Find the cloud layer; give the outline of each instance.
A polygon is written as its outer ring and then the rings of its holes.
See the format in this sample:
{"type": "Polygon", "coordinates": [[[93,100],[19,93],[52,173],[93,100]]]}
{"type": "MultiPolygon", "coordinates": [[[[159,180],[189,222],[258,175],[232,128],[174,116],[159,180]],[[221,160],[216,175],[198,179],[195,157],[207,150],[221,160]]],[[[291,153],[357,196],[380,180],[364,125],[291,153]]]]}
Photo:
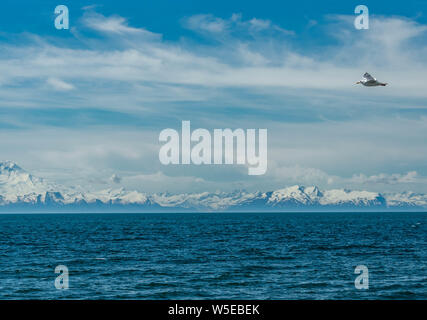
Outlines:
{"type": "Polygon", "coordinates": [[[31,170],[74,184],[118,184],[146,191],[165,189],[179,191],[201,189],[242,188],[261,189],[297,183],[355,187],[363,185],[372,188],[414,188],[427,191],[424,178],[427,174],[425,136],[427,132],[425,76],[427,72],[427,26],[403,17],[372,16],[370,30],[361,32],[353,28],[353,16],[329,16],[326,25],[310,24],[310,29],[321,28],[328,45],[313,47],[301,44],[297,32],[283,28],[270,20],[233,14],[227,17],[199,14],[181,18],[182,28],[193,34],[176,41],[166,41],[162,35],[143,28],[134,27],[127,19],[118,15],[107,16],[88,8],[74,27],[70,39],[40,37],[30,33],[17,36],[18,42],[4,41],[0,43],[0,146],[5,157],[17,161],[31,170]],[[248,178],[239,167],[194,168],[164,167],[158,163],[158,132],[167,127],[179,128],[181,120],[190,120],[195,126],[207,128],[267,128],[269,132],[269,171],[265,177],[248,178]],[[387,88],[364,88],[352,85],[367,70],[380,80],[391,83],[387,88]]]}

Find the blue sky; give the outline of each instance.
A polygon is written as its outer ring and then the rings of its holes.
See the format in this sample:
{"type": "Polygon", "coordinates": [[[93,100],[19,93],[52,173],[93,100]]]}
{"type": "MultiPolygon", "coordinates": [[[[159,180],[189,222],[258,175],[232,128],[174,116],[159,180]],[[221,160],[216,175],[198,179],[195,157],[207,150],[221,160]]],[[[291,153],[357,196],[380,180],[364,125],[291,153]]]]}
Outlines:
{"type": "Polygon", "coordinates": [[[362,3],[350,1],[301,1],[288,3],[281,1],[106,1],[100,2],[6,1],[0,5],[0,146],[3,159],[14,160],[30,171],[61,183],[92,188],[124,187],[149,192],[168,191],[175,192],[209,190],[256,189],[266,190],[295,184],[316,185],[325,188],[349,188],[379,191],[403,191],[427,192],[426,137],[427,131],[427,94],[425,78],[427,71],[427,5],[422,1],[363,1],[370,11],[370,30],[354,30],[354,7],[362,3]],[[158,132],[169,127],[179,129],[182,120],[190,120],[193,128],[267,128],[269,132],[269,168],[265,176],[248,176],[245,167],[162,166],[158,160],[158,132]],[[70,9],[70,30],[55,30],[54,25],[54,8],[61,3],[70,9]],[[366,70],[390,86],[383,88],[365,88],[353,85],[366,70]],[[122,177],[119,184],[109,178],[114,174],[122,177]]]}

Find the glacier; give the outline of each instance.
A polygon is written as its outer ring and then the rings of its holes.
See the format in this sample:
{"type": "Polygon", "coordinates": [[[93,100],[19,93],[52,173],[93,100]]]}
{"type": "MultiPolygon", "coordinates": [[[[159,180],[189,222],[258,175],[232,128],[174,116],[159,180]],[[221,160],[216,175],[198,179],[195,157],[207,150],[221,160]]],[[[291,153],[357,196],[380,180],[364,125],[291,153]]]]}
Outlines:
{"type": "Polygon", "coordinates": [[[203,211],[208,212],[241,211],[279,212],[290,211],[425,211],[427,207],[427,195],[410,192],[381,194],[376,192],[348,190],[344,189],[321,190],[315,186],[306,187],[297,185],[269,192],[248,192],[244,191],[224,192],[209,192],[174,194],[161,193],[149,194],[136,191],[129,191],[123,188],[94,191],[84,191],[59,185],[34,176],[12,161],[2,161],[0,165],[0,213],[27,212],[172,212],[190,212],[203,211]]]}

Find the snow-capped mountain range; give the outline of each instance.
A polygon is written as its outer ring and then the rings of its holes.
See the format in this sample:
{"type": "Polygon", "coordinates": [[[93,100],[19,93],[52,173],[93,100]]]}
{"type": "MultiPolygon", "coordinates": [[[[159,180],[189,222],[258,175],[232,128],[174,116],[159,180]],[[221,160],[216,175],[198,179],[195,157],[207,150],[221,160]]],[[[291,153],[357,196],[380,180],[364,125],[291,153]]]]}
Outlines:
{"type": "Polygon", "coordinates": [[[198,211],[310,211],[333,210],[339,211],[354,210],[403,210],[427,210],[427,195],[414,193],[382,194],[365,191],[354,191],[339,189],[321,191],[316,187],[293,186],[270,192],[254,192],[238,191],[230,193],[214,193],[206,192],[190,194],[148,194],[135,191],[128,191],[123,188],[117,189],[110,189],[93,192],[79,191],[52,183],[32,175],[11,161],[0,162],[0,212],[115,212],[198,211]]]}

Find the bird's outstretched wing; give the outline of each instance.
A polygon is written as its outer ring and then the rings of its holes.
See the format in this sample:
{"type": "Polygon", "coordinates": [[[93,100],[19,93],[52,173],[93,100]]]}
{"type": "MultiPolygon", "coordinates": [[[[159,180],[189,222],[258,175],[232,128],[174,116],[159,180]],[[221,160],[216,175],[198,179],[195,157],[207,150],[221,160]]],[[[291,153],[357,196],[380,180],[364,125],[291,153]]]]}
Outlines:
{"type": "Polygon", "coordinates": [[[373,77],[367,72],[362,76],[368,81],[375,81],[377,80],[373,77]]]}

